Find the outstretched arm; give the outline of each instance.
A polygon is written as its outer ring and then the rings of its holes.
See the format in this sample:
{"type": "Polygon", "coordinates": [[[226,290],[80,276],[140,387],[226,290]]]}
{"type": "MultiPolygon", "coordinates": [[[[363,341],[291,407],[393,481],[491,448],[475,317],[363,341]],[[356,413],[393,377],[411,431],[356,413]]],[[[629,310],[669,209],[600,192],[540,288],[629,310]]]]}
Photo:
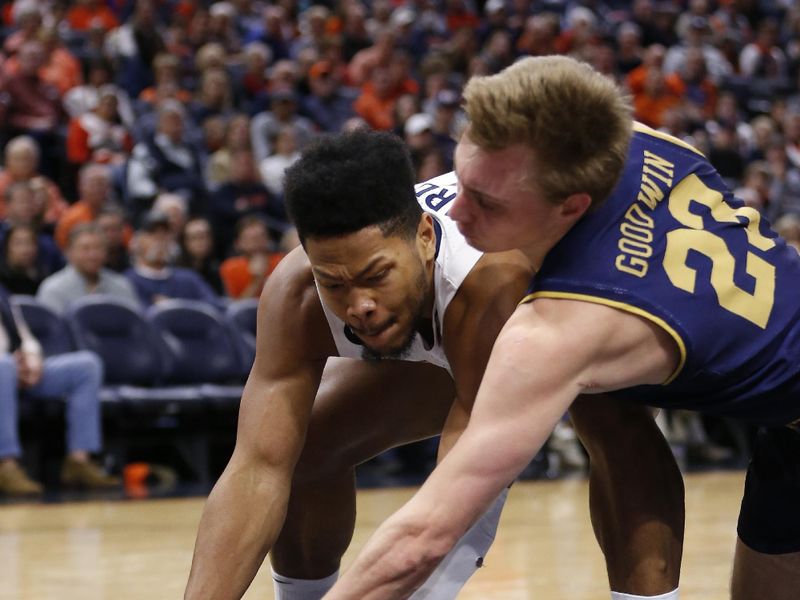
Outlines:
{"type": "Polygon", "coordinates": [[[243,595],[281,530],[284,521],[293,471],[303,445],[310,412],[325,362],[324,353],[316,347],[328,327],[317,321],[313,304],[315,296],[304,294],[301,282],[287,280],[287,267],[265,287],[259,306],[256,359],[242,397],[236,446],[232,458],[208,498],[199,527],[192,567],[185,595],[187,599],[236,599],[243,595]]]}
{"type": "Polygon", "coordinates": [[[666,380],[674,363],[673,348],[644,321],[606,307],[561,300],[540,301],[520,307],[497,338],[467,430],[416,495],[378,530],[350,569],[326,598],[335,599],[360,599],[405,598],[422,583],[456,541],[536,453],[574,398],[582,391],[612,389],[640,383],[657,383],[666,380]]]}

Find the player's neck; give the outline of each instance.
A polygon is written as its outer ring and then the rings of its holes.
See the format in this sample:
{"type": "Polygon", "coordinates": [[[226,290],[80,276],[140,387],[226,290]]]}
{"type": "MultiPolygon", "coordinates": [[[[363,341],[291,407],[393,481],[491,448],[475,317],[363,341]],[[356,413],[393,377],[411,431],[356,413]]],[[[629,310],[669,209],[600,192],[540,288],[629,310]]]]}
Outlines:
{"type": "Polygon", "coordinates": [[[574,222],[562,228],[555,229],[547,235],[520,249],[529,261],[532,268],[538,272],[548,254],[569,231],[575,223],[574,222]]]}

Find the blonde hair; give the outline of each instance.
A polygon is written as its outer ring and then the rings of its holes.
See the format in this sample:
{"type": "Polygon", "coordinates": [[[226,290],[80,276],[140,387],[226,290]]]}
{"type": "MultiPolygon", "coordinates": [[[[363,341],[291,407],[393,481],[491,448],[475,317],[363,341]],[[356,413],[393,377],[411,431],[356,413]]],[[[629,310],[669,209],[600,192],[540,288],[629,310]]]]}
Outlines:
{"type": "Polygon", "coordinates": [[[613,82],[585,64],[564,56],[526,57],[493,76],[472,78],[464,90],[465,108],[470,121],[467,133],[470,140],[487,151],[499,150],[518,143],[532,148],[538,169],[535,181],[526,178],[528,183],[552,202],[559,203],[574,193],[588,193],[592,199],[592,208],[599,206],[613,190],[622,171],[626,158],[632,130],[632,114],[628,99],[613,82]]]}

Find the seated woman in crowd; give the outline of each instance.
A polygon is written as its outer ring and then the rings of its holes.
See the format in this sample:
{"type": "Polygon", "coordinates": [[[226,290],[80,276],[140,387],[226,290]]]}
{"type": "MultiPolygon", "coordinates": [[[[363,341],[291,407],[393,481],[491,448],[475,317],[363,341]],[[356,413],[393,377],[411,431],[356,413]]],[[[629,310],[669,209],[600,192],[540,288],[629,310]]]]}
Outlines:
{"type": "Polygon", "coordinates": [[[0,282],[10,294],[35,295],[43,279],[49,274],[40,262],[39,258],[37,238],[38,234],[36,228],[31,225],[20,224],[10,227],[2,240],[0,260],[0,282]]]}

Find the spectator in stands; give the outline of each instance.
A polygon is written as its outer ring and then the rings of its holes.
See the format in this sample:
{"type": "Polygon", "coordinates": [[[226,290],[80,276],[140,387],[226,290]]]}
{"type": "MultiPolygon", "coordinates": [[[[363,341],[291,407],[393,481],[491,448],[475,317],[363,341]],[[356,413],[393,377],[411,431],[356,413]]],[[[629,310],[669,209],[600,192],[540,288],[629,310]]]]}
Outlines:
{"type": "Polygon", "coordinates": [[[173,239],[168,218],[164,214],[149,212],[140,229],[136,232],[133,242],[133,267],[127,270],[124,275],[130,280],[143,305],[148,306],[166,299],[179,298],[204,301],[219,307],[219,299],[209,285],[196,273],[188,269],[170,266],[173,239]]]}
{"type": "Polygon", "coordinates": [[[272,58],[272,53],[269,47],[262,42],[254,41],[245,46],[244,53],[244,70],[238,82],[239,92],[241,99],[241,109],[251,116],[266,110],[268,102],[269,81],[267,77],[267,68],[272,58]]]}
{"type": "Polygon", "coordinates": [[[279,129],[284,126],[291,125],[296,128],[298,144],[300,149],[314,136],[314,125],[310,120],[297,114],[298,102],[296,93],[290,88],[280,87],[271,91],[270,102],[270,111],[264,112],[257,115],[251,120],[251,142],[257,164],[262,161],[274,152],[272,143],[279,129]]]}
{"type": "Polygon", "coordinates": [[[766,162],[760,160],[749,163],[745,169],[742,186],[734,189],[734,196],[740,199],[748,206],[755,208],[765,215],[770,214],[770,192],[772,184],[772,175],[766,162]]]}
{"type": "Polygon", "coordinates": [[[633,99],[633,103],[635,118],[647,125],[656,129],[662,126],[665,111],[680,104],[682,99],[682,89],[675,81],[667,80],[663,72],[658,66],[648,66],[644,72],[645,77],[639,85],[632,85],[631,81],[637,70],[633,71],[629,76],[628,80],[633,99]]]}
{"type": "Polygon", "coordinates": [[[372,45],[372,39],[366,27],[367,12],[364,6],[359,3],[352,3],[344,6],[344,12],[342,28],[342,53],[344,61],[348,61],[359,51],[372,45]]]}
{"type": "Polygon", "coordinates": [[[128,94],[131,98],[136,98],[142,90],[152,84],[151,66],[155,57],[164,47],[160,25],[157,19],[153,0],[135,0],[134,11],[131,19],[109,33],[106,45],[106,52],[116,65],[117,71],[117,82],[128,94]]]}
{"type": "Polygon", "coordinates": [[[204,217],[192,217],[185,223],[180,239],[180,254],[177,265],[197,272],[219,296],[224,296],[225,290],[220,275],[220,265],[215,256],[213,233],[208,219],[204,217]]]}
{"type": "Polygon", "coordinates": [[[524,23],[524,28],[516,43],[517,53],[535,56],[543,56],[557,53],[555,45],[559,29],[559,21],[558,16],[551,13],[541,13],[536,15],[528,16],[524,23]]]}
{"type": "Polygon", "coordinates": [[[270,49],[272,57],[276,61],[285,59],[289,57],[289,46],[293,25],[287,17],[286,10],[282,5],[268,5],[263,8],[261,25],[250,30],[246,37],[246,42],[259,42],[264,44],[270,49]]]}
{"type": "Polygon", "coordinates": [[[732,185],[741,178],[744,173],[744,162],[740,152],[738,136],[735,128],[727,127],[720,127],[711,135],[711,146],[708,155],[708,159],[718,172],[720,176],[729,181],[732,185]]]}
{"type": "Polygon", "coordinates": [[[787,110],[783,122],[783,131],[785,139],[786,154],[793,167],[800,168],[800,107],[793,107],[787,110]]]}
{"type": "Polygon", "coordinates": [[[772,177],[772,186],[770,192],[770,201],[768,216],[774,221],[780,216],[789,213],[800,215],[800,170],[792,165],[786,154],[785,142],[781,138],[772,143],[767,150],[766,158],[772,177]]]}
{"type": "Polygon", "coordinates": [[[278,132],[274,141],[275,153],[261,161],[259,168],[261,180],[272,195],[277,198],[283,197],[283,186],[286,169],[299,159],[300,155],[298,148],[296,128],[289,126],[284,126],[278,132]]]}
{"type": "Polygon", "coordinates": [[[222,185],[230,180],[232,159],[234,153],[241,150],[251,150],[250,125],[250,120],[248,116],[243,114],[237,114],[230,118],[225,126],[224,139],[224,144],[209,157],[206,169],[206,184],[209,191],[213,193],[222,185]]]}
{"type": "Polygon", "coordinates": [[[456,142],[466,123],[466,119],[460,109],[460,95],[452,89],[442,89],[436,96],[434,106],[432,130],[436,145],[445,161],[448,170],[452,169],[453,158],[456,142]]]}
{"type": "Polygon", "coordinates": [[[118,273],[126,271],[130,266],[128,247],[133,232],[123,210],[118,205],[106,205],[96,219],[96,223],[105,236],[107,250],[106,254],[105,267],[118,273]]]}
{"type": "Polygon", "coordinates": [[[22,45],[17,55],[19,67],[17,72],[6,79],[0,88],[0,127],[3,127],[9,136],[28,134],[37,141],[42,158],[40,166],[44,173],[53,177],[59,173],[60,165],[60,154],[63,150],[63,138],[59,137],[58,129],[66,117],[61,102],[61,94],[58,88],[44,80],[38,72],[44,64],[45,56],[43,45],[37,41],[29,41],[22,45]]]}
{"type": "Polygon", "coordinates": [[[792,247],[800,253],[800,217],[796,214],[790,213],[779,218],[774,225],[774,230],[792,247]]]}
{"type": "MultiPolygon", "coordinates": [[[[750,135],[746,137],[748,145],[745,157],[746,162],[763,161],[766,156],[766,151],[769,145],[774,142],[778,133],[777,126],[770,116],[764,115],[759,115],[750,122],[750,135]]],[[[797,155],[800,159],[800,154],[797,155]]]]}
{"type": "Polygon", "coordinates": [[[217,251],[223,256],[227,254],[234,239],[236,223],[241,216],[255,213],[274,221],[276,230],[284,228],[287,219],[282,202],[271,194],[262,181],[256,168],[252,152],[244,149],[232,153],[231,179],[212,194],[209,205],[209,215],[214,224],[217,251]]]}
{"type": "Polygon", "coordinates": [[[303,50],[307,48],[312,48],[319,51],[323,44],[326,36],[326,24],[331,15],[329,9],[321,4],[314,4],[299,14],[299,27],[300,35],[295,38],[290,45],[290,56],[296,60],[303,50]]]}
{"type": "Polygon", "coordinates": [[[42,24],[42,15],[40,7],[35,0],[25,2],[15,2],[12,11],[14,26],[16,30],[7,37],[3,44],[3,49],[8,56],[16,54],[21,47],[27,42],[36,40],[42,24]]]}
{"type": "Polygon", "coordinates": [[[759,23],[756,39],[745,46],[742,50],[739,57],[739,66],[741,75],[750,78],[760,78],[769,80],[784,81],[788,78],[788,62],[785,54],[778,44],[779,26],[775,19],[767,18],[759,23]]]}
{"type": "Polygon", "coordinates": [[[417,161],[420,156],[437,147],[436,142],[432,131],[433,123],[433,118],[427,113],[417,113],[409,117],[405,122],[403,130],[405,143],[410,149],[414,160],[417,161]]]}
{"type": "Polygon", "coordinates": [[[67,204],[54,182],[38,172],[40,155],[38,146],[34,139],[28,136],[20,136],[13,139],[6,145],[4,155],[4,167],[0,174],[0,220],[6,216],[5,193],[9,186],[16,183],[27,182],[38,188],[43,188],[45,203],[42,208],[43,218],[42,224],[47,227],[54,226],[57,221],[67,208],[67,204]]]}
{"type": "Polygon", "coordinates": [[[219,1],[212,3],[209,9],[208,34],[208,39],[213,42],[220,44],[227,52],[235,53],[240,50],[241,42],[235,21],[237,10],[230,2],[224,1],[219,1]]]}
{"type": "Polygon", "coordinates": [[[133,200],[135,212],[139,213],[150,208],[155,197],[163,191],[178,193],[185,196],[194,210],[203,205],[205,190],[203,183],[200,156],[194,148],[184,140],[184,110],[176,100],[166,100],[161,102],[158,108],[158,125],[155,135],[139,143],[134,147],[128,167],[127,189],[129,197],[133,200]]]}
{"type": "Polygon", "coordinates": [[[445,0],[445,17],[447,29],[452,33],[462,29],[472,31],[476,30],[480,23],[480,19],[473,11],[470,5],[464,0],[445,0]]]}
{"type": "Polygon", "coordinates": [[[444,157],[440,149],[435,146],[413,156],[418,182],[422,182],[443,174],[450,170],[444,157]]]}
{"type": "MultiPolygon", "coordinates": [[[[152,212],[165,215],[169,223],[171,236],[177,245],[178,240],[189,215],[188,206],[185,198],[177,194],[169,193],[162,193],[156,199],[153,205],[152,212]]],[[[174,255],[177,255],[177,246],[175,250],[174,255]]]]}
{"type": "Polygon", "coordinates": [[[355,90],[343,87],[330,61],[317,61],[308,71],[310,93],[303,101],[303,111],[324,132],[339,132],[345,122],[355,114],[353,106],[356,96],[355,90]]]}
{"type": "Polygon", "coordinates": [[[140,111],[145,112],[153,109],[160,100],[169,97],[174,98],[185,104],[192,99],[191,93],[183,87],[180,74],[180,62],[177,56],[167,53],[160,53],[154,57],[153,68],[154,84],[142,90],[139,95],[138,100],[141,106],[140,111]]]}
{"type": "Polygon", "coordinates": [[[394,128],[393,111],[398,96],[393,89],[389,71],[386,67],[377,66],[372,69],[370,78],[362,88],[360,94],[356,100],[354,106],[355,112],[368,123],[371,128],[381,130],[388,130],[394,128]]]}
{"type": "Polygon", "coordinates": [[[118,109],[118,100],[116,88],[110,86],[98,90],[98,103],[94,109],[70,120],[67,133],[66,146],[67,159],[76,166],[92,162],[122,166],[126,161],[133,144],[133,140],[126,127],[122,124],[118,109]]]}
{"type": "Polygon", "coordinates": [[[104,31],[109,31],[119,26],[119,22],[113,11],[104,3],[97,0],[79,0],[67,11],[67,21],[72,30],[78,32],[85,32],[94,27],[100,26],[104,31]]]}
{"type": "Polygon", "coordinates": [[[37,252],[40,267],[45,275],[52,273],[63,267],[64,263],[63,256],[50,236],[40,232],[39,205],[34,190],[30,184],[25,182],[11,184],[5,191],[6,201],[6,219],[0,223],[0,242],[10,229],[16,226],[28,226],[33,228],[38,232],[37,239],[37,252]]]}
{"type": "Polygon", "coordinates": [[[600,29],[596,15],[588,8],[584,6],[574,6],[568,10],[565,18],[566,26],[555,41],[555,46],[559,54],[567,54],[587,60],[591,58],[592,52],[599,39],[600,29]]]}
{"type": "Polygon", "coordinates": [[[113,200],[111,182],[111,173],[108,166],[94,163],[89,163],[82,168],[79,175],[79,190],[80,200],[69,207],[57,222],[54,238],[60,248],[65,249],[72,229],[77,225],[94,221],[106,205],[113,200]]]}
{"type": "Polygon", "coordinates": [[[507,32],[510,36],[512,33],[507,21],[508,17],[505,0],[488,0],[483,7],[485,16],[478,28],[476,33],[479,44],[483,46],[493,33],[500,31],[507,32]]]}
{"type": "Polygon", "coordinates": [[[714,117],[717,100],[717,87],[708,76],[703,52],[699,47],[687,48],[684,62],[677,72],[667,76],[668,85],[676,90],[683,100],[684,108],[693,126],[702,127],[705,122],[714,117]]]}
{"type": "Polygon", "coordinates": [[[700,48],[704,56],[709,76],[715,84],[721,84],[724,78],[733,72],[732,66],[718,48],[709,42],[711,32],[707,18],[696,16],[691,19],[680,44],[670,47],[664,59],[664,70],[667,74],[677,72],[686,59],[686,54],[689,48],[700,48]]]}
{"type": "Polygon", "coordinates": [[[34,295],[45,276],[44,268],[39,263],[37,237],[38,233],[35,227],[28,225],[16,225],[9,228],[2,240],[2,255],[0,255],[0,285],[4,286],[9,293],[13,294],[34,295]]]}
{"type": "Polygon", "coordinates": [[[19,439],[17,412],[20,392],[34,398],[60,397],[66,399],[66,439],[67,453],[60,475],[62,485],[99,489],[111,488],[119,485],[119,479],[108,475],[99,465],[92,461],[90,455],[101,450],[101,422],[99,392],[103,377],[103,365],[95,353],[85,351],[68,353],[44,358],[40,345],[29,331],[20,312],[12,307],[5,290],[0,289],[0,493],[8,495],[36,495],[42,493],[42,487],[25,473],[19,462],[22,451],[19,439]]]}
{"type": "Polygon", "coordinates": [[[623,76],[625,76],[634,69],[642,64],[644,52],[641,42],[641,30],[639,26],[632,22],[628,21],[623,23],[618,27],[616,35],[616,43],[617,47],[616,54],[617,71],[623,76]]]}
{"type": "Polygon", "coordinates": [[[108,60],[104,58],[94,58],[86,61],[85,72],[85,84],[72,88],[64,95],[63,104],[67,112],[71,118],[77,118],[95,109],[99,103],[101,88],[105,94],[112,89],[117,99],[117,111],[124,125],[129,128],[134,125],[134,114],[129,97],[123,90],[112,83],[114,73],[113,68],[108,60]]]}
{"type": "Polygon", "coordinates": [[[71,302],[90,294],[101,294],[110,295],[138,305],[139,300],[130,282],[124,277],[105,268],[106,252],[107,243],[102,229],[96,223],[83,223],[74,227],[70,232],[66,253],[69,263],[64,269],[46,278],[42,283],[37,294],[37,300],[59,314],[63,313],[71,302]]]}
{"type": "Polygon", "coordinates": [[[199,125],[210,117],[217,116],[228,117],[231,111],[232,103],[231,84],[228,76],[223,68],[209,68],[202,72],[199,90],[194,100],[188,104],[188,112],[194,124],[199,125]]]}
{"type": "Polygon", "coordinates": [[[59,91],[61,98],[71,89],[83,83],[83,77],[80,63],[63,43],[59,31],[53,27],[45,27],[40,32],[39,37],[44,53],[44,63],[39,71],[42,80],[55,86],[59,91]]]}
{"type": "Polygon", "coordinates": [[[253,298],[259,297],[267,278],[285,255],[281,252],[271,252],[268,230],[264,221],[259,216],[245,216],[237,223],[235,249],[238,255],[225,260],[220,267],[220,274],[228,296],[234,299],[253,298]]]}

